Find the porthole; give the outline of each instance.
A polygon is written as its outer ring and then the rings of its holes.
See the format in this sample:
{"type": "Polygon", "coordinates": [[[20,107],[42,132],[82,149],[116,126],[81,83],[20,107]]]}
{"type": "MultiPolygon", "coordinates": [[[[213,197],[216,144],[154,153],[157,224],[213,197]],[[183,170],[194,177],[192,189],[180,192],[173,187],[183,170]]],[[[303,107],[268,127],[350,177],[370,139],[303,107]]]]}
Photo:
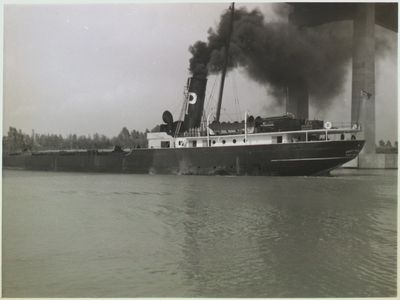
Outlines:
{"type": "Polygon", "coordinates": [[[213,139],[212,144],[215,144],[217,142],[214,140],[213,139]]]}
{"type": "Polygon", "coordinates": [[[246,143],[246,139],[243,139],[243,143],[246,143]]]}
{"type": "Polygon", "coordinates": [[[233,143],[235,144],[236,143],[236,139],[233,139],[233,143]]]}
{"type": "Polygon", "coordinates": [[[222,144],[225,144],[227,142],[224,140],[222,140],[222,144]]]}

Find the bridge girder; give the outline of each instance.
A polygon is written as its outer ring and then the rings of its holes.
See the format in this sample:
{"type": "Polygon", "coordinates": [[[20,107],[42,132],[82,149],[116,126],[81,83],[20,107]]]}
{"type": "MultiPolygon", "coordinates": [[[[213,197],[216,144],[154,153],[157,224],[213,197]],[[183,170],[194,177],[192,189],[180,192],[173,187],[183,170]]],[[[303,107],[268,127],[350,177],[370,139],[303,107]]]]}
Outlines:
{"type": "MultiPolygon", "coordinates": [[[[357,6],[364,3],[287,3],[293,7],[293,9],[289,16],[290,22],[301,27],[311,27],[337,21],[350,20],[354,20],[357,6]]],[[[375,3],[375,24],[379,25],[394,32],[398,32],[398,3],[375,3]]]]}

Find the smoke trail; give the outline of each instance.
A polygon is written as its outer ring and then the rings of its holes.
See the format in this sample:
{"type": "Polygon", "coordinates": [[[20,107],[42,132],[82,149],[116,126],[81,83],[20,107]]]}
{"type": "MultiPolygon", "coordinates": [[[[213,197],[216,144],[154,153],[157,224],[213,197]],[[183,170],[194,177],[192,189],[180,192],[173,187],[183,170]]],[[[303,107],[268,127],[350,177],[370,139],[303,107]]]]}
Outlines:
{"type": "Polygon", "coordinates": [[[192,74],[198,77],[207,77],[208,73],[208,66],[207,66],[210,60],[210,48],[207,44],[207,43],[201,41],[197,41],[194,45],[189,48],[190,53],[191,51],[192,57],[190,60],[190,70],[192,74]]]}
{"type": "MultiPolygon", "coordinates": [[[[315,28],[300,29],[285,22],[266,22],[262,13],[257,9],[248,12],[246,8],[239,8],[235,13],[228,68],[243,67],[250,78],[260,83],[267,83],[273,88],[273,94],[279,95],[282,89],[301,80],[307,84],[311,96],[321,98],[320,105],[326,105],[328,100],[334,97],[342,88],[345,77],[347,63],[351,60],[352,48],[352,36],[350,22],[333,23],[315,28]]],[[[190,62],[190,70],[195,75],[207,76],[208,73],[215,73],[221,70],[223,63],[223,57],[230,15],[230,11],[226,11],[222,15],[217,28],[209,30],[207,42],[197,42],[189,49],[193,56],[190,62]]],[[[275,6],[275,11],[285,13],[284,9],[275,6]]]]}

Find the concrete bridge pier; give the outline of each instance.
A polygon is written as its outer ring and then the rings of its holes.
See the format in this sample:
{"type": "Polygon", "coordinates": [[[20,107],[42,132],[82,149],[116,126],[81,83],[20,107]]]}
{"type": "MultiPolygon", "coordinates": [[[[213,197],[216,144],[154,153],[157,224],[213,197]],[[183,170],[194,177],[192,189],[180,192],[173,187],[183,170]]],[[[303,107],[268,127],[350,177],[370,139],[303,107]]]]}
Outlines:
{"type": "Polygon", "coordinates": [[[375,3],[361,3],[356,5],[353,27],[353,51],[352,74],[352,92],[351,115],[351,121],[361,123],[363,134],[366,141],[365,145],[359,156],[358,163],[358,168],[376,168],[378,162],[375,143],[375,3]]]}
{"type": "Polygon", "coordinates": [[[352,92],[351,115],[351,122],[361,122],[366,141],[363,153],[368,154],[375,153],[375,29],[375,7],[374,3],[361,3],[356,6],[353,31],[353,51],[352,74],[352,92]]]}
{"type": "Polygon", "coordinates": [[[312,27],[321,25],[326,23],[347,20],[353,20],[353,46],[352,79],[351,121],[361,123],[363,135],[366,143],[357,161],[352,161],[352,166],[363,168],[397,168],[397,154],[377,154],[375,143],[376,136],[375,131],[376,120],[375,111],[375,24],[379,25],[394,32],[398,32],[398,3],[289,3],[294,8],[289,17],[289,21],[301,27],[312,27]]]}

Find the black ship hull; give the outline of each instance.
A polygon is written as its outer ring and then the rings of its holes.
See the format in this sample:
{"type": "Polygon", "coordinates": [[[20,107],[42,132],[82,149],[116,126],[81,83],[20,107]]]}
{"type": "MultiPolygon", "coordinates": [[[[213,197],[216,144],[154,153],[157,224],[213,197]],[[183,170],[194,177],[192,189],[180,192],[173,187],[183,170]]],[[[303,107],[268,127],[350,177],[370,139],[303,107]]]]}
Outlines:
{"type": "Polygon", "coordinates": [[[149,174],[215,175],[275,175],[286,176],[290,175],[297,176],[324,174],[355,158],[363,147],[365,141],[357,140],[347,140],[343,141],[317,141],[313,142],[258,145],[187,148],[143,149],[135,149],[128,153],[103,153],[92,151],[66,153],[60,152],[12,155],[3,156],[3,166],[7,168],[17,168],[31,170],[93,172],[103,172],[149,174]]]}

